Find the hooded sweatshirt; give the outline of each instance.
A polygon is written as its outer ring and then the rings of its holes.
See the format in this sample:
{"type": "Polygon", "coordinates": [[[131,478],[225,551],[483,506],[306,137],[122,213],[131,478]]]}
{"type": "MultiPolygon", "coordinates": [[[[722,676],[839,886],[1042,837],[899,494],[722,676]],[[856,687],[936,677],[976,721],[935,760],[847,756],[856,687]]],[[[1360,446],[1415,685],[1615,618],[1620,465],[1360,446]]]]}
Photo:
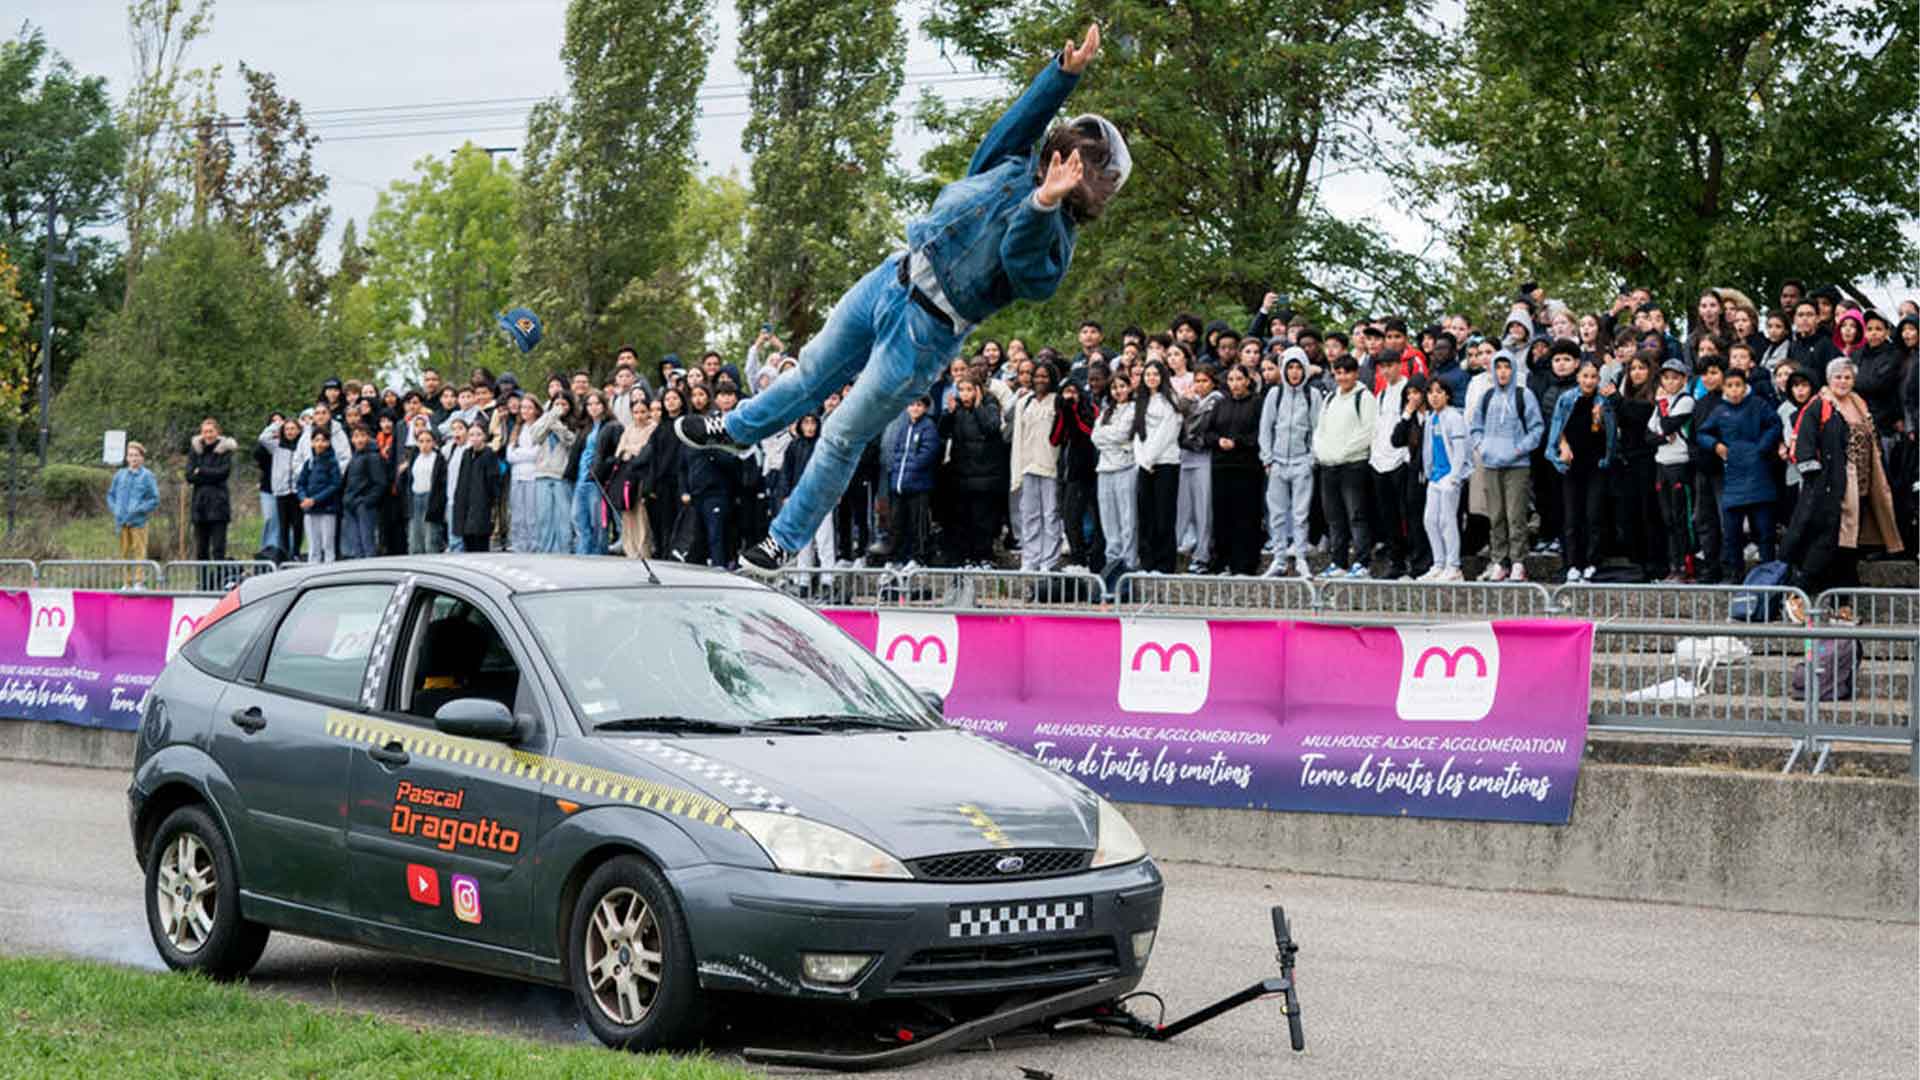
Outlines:
{"type": "Polygon", "coordinates": [[[1132,434],[1132,422],[1135,406],[1130,400],[1124,403],[1109,403],[1092,430],[1091,440],[1098,454],[1097,472],[1104,473],[1118,472],[1136,467],[1132,434]]]}
{"type": "Polygon", "coordinates": [[[1313,450],[1316,461],[1325,467],[1357,463],[1368,459],[1378,415],[1377,398],[1363,386],[1357,384],[1351,392],[1343,393],[1338,391],[1324,403],[1313,435],[1313,450]]]}
{"type": "Polygon", "coordinates": [[[1472,446],[1480,455],[1482,464],[1488,469],[1506,469],[1526,466],[1544,436],[1546,419],[1534,394],[1519,382],[1517,372],[1505,387],[1494,384],[1475,404],[1469,429],[1472,446]]]}
{"type": "Polygon", "coordinates": [[[1292,478],[1310,474],[1313,464],[1313,436],[1324,407],[1325,398],[1310,388],[1305,380],[1305,352],[1293,346],[1285,354],[1282,383],[1267,390],[1262,407],[1259,429],[1259,450],[1261,462],[1292,478]]]}

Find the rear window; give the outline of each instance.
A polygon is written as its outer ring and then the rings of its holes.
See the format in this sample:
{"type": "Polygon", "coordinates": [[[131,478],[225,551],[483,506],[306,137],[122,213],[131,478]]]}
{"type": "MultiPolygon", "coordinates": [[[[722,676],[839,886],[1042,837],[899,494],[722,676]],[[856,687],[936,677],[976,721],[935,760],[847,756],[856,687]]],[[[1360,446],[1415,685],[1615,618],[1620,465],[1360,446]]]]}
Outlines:
{"type": "Polygon", "coordinates": [[[267,600],[235,610],[211,626],[195,634],[181,650],[181,654],[198,669],[217,678],[234,679],[250,647],[267,622],[272,612],[283,606],[267,600]]]}
{"type": "Polygon", "coordinates": [[[312,589],[298,598],[280,626],[268,656],[263,682],[273,687],[332,701],[351,703],[359,698],[371,648],[393,587],[387,584],[361,584],[312,589]]]}

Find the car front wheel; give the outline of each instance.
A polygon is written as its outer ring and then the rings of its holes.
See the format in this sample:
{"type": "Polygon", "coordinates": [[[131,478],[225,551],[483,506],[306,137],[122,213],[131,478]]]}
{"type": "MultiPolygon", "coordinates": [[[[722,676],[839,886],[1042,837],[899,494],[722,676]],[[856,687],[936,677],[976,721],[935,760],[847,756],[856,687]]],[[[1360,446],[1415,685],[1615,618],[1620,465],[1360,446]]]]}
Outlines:
{"type": "Polygon", "coordinates": [[[203,807],[187,806],[170,813],[153,835],[146,860],[146,910],[152,938],[164,962],[172,969],[200,971],[216,979],[233,979],[248,973],[262,954],[270,934],[266,927],[242,918],[239,909],[239,885],[235,863],[223,833],[203,807]]]}
{"type": "Polygon", "coordinates": [[[656,868],[639,857],[623,856],[603,864],[589,877],[575,904],[569,948],[570,979],[584,1017],[596,1036],[611,1047],[640,1051],[683,1045],[696,1036],[699,993],[685,919],[675,894],[656,868]]]}

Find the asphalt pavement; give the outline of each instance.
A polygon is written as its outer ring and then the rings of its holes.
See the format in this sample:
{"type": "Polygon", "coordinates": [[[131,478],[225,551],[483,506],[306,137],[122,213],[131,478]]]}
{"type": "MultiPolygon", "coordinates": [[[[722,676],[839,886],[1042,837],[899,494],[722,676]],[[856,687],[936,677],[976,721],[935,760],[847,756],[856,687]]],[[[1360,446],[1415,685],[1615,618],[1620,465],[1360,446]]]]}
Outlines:
{"type": "MultiPolygon", "coordinates": [[[[989,1050],[951,1055],[899,1073],[916,1078],[1021,1078],[1023,1066],[1062,1080],[1291,1077],[1603,1078],[1670,1077],[1914,1078],[1920,1065],[1920,928],[1911,925],[1758,914],[1531,894],[1495,893],[1168,863],[1168,890],[1158,944],[1146,982],[1176,1016],[1276,972],[1267,908],[1283,902],[1294,920],[1308,1052],[1288,1051],[1283,1018],[1271,1002],[1256,1003],[1162,1045],[1092,1033],[1009,1040],[989,1050]]],[[[125,773],[0,761],[0,951],[69,954],[157,970],[160,965],[148,939],[125,819],[125,773]]],[[[327,1006],[371,1011],[408,1021],[566,1041],[590,1040],[565,992],[277,935],[252,977],[256,988],[327,1006]]]]}

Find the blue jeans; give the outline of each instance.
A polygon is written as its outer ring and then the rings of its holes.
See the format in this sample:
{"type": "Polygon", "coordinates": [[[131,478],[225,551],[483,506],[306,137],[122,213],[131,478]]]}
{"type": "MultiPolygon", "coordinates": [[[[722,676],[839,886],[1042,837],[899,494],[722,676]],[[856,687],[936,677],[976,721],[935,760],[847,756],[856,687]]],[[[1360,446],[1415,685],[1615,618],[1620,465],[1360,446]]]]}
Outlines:
{"type": "Polygon", "coordinates": [[[280,546],[280,526],[278,515],[277,499],[271,492],[263,491],[259,493],[259,502],[262,518],[262,528],[259,548],[264,549],[271,546],[280,546]]]}
{"type": "Polygon", "coordinates": [[[911,301],[908,288],[898,283],[898,256],[893,256],[864,276],[835,305],[821,330],[801,350],[797,367],[725,416],[728,435],[741,444],[754,444],[820,407],[827,397],[859,377],[840,407],[827,417],[811,460],[768,531],[789,552],[804,548],[845,491],[863,449],[931,383],[957,353],[964,339],[911,301]]]}
{"type": "Polygon", "coordinates": [[[539,477],[535,481],[537,516],[537,551],[545,553],[566,553],[572,550],[572,524],[565,481],[558,478],[539,477]]]}
{"type": "Polygon", "coordinates": [[[377,504],[346,507],[343,516],[343,534],[340,540],[340,558],[345,559],[369,558],[378,554],[378,538],[379,508],[377,504]]]}
{"type": "Polygon", "coordinates": [[[584,555],[606,555],[608,551],[606,531],[600,524],[601,497],[599,488],[590,477],[577,483],[573,493],[572,511],[574,544],[573,553],[584,555]]]}

